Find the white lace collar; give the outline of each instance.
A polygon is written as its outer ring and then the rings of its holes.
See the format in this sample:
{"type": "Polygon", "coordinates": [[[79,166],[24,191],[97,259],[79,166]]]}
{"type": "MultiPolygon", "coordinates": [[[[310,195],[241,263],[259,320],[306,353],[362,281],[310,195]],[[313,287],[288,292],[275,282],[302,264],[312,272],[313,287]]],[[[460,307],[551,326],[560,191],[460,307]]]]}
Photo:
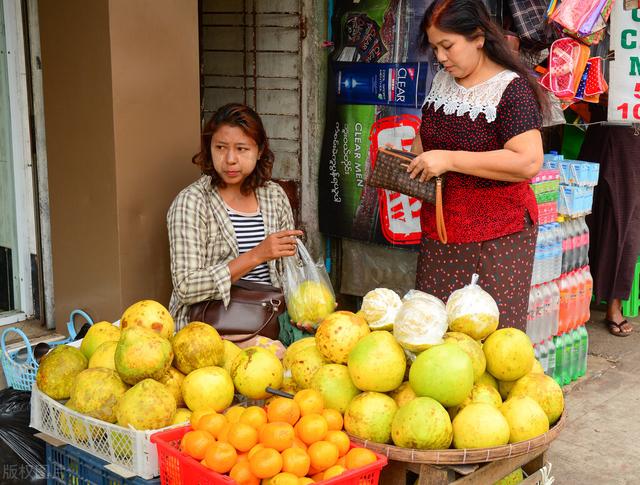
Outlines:
{"type": "Polygon", "coordinates": [[[466,88],[458,84],[453,77],[443,69],[434,76],[432,87],[423,105],[433,104],[435,111],[442,107],[445,114],[455,114],[460,117],[468,113],[471,120],[475,120],[480,113],[484,113],[487,121],[490,123],[496,120],[496,110],[505,89],[512,80],[520,76],[516,73],[509,70],[502,71],[489,79],[470,88],[466,88]]]}

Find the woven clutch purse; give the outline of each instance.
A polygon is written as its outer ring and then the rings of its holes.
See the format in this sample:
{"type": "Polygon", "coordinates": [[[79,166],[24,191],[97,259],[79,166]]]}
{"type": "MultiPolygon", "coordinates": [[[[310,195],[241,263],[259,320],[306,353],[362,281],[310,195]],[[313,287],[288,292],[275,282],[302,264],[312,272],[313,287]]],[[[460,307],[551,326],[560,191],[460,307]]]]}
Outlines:
{"type": "Polygon", "coordinates": [[[442,208],[442,195],[443,177],[434,177],[425,182],[421,182],[416,178],[412,179],[406,169],[416,155],[412,153],[398,150],[385,148],[379,150],[375,164],[366,181],[369,186],[401,193],[434,204],[436,208],[436,228],[441,242],[446,243],[447,237],[442,208]]]}

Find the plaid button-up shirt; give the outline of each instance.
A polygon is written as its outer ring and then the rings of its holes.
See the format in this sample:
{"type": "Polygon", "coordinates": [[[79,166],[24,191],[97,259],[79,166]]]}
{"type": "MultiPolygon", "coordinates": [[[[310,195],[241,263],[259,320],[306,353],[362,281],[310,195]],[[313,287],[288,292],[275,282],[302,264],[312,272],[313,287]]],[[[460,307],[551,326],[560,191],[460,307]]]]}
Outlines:
{"type": "MultiPolygon", "coordinates": [[[[204,175],[179,193],[168,210],[167,221],[169,235],[173,289],[169,309],[174,318],[177,331],[188,323],[189,306],[208,299],[222,299],[226,307],[230,300],[231,279],[228,263],[239,256],[237,243],[234,229],[218,190],[212,186],[210,176],[204,175]]],[[[278,231],[295,229],[291,207],[284,191],[277,183],[269,181],[262,187],[256,188],[256,195],[265,226],[265,236],[278,231]]],[[[268,262],[269,271],[272,284],[281,287],[281,260],[273,260],[268,262]]]]}

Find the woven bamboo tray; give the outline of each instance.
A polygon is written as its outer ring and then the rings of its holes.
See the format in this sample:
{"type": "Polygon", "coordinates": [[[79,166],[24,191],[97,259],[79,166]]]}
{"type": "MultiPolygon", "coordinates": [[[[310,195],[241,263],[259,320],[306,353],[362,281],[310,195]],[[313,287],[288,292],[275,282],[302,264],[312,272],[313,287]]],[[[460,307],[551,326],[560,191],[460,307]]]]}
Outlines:
{"type": "Polygon", "coordinates": [[[490,462],[515,457],[526,454],[537,449],[542,449],[554,440],[565,426],[566,417],[566,411],[554,426],[546,433],[529,440],[501,446],[487,448],[467,449],[461,449],[425,450],[404,448],[392,445],[382,444],[360,439],[352,435],[349,435],[354,444],[370,449],[392,460],[404,462],[440,465],[458,465],[490,462]]]}

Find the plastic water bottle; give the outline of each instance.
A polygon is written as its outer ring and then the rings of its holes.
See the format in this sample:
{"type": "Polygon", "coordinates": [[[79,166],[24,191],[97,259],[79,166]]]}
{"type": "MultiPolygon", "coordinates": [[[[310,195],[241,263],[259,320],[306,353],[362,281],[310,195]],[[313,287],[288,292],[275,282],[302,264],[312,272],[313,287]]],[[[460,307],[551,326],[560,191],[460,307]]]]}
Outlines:
{"type": "Polygon", "coordinates": [[[580,333],[577,329],[573,329],[570,334],[572,342],[572,347],[571,362],[570,371],[571,381],[576,380],[579,376],[579,374],[582,362],[581,361],[581,337],[580,333]]]}
{"type": "Polygon", "coordinates": [[[569,229],[567,220],[560,225],[561,229],[562,248],[561,269],[562,275],[568,271],[569,255],[569,240],[570,240],[568,232],[569,229]]]}
{"type": "Polygon", "coordinates": [[[590,235],[589,228],[586,222],[586,219],[583,219],[584,223],[584,234],[585,258],[585,264],[588,265],[589,263],[589,257],[590,239],[590,235]]]}
{"type": "Polygon", "coordinates": [[[565,327],[565,331],[567,332],[576,327],[577,317],[577,308],[576,306],[577,302],[578,282],[574,272],[572,270],[566,277],[568,287],[567,314],[567,319],[565,327]]]}
{"type": "Polygon", "coordinates": [[[547,342],[548,354],[548,363],[546,371],[546,374],[552,377],[554,376],[556,365],[556,348],[554,342],[554,338],[550,338],[547,342]]]}
{"type": "Polygon", "coordinates": [[[581,377],[586,374],[587,366],[588,355],[589,339],[588,332],[585,325],[584,325],[579,328],[580,342],[580,354],[581,358],[579,368],[578,376],[581,377]]]}
{"type": "Polygon", "coordinates": [[[584,318],[585,314],[585,306],[587,306],[585,301],[586,291],[586,283],[584,273],[585,273],[584,268],[579,268],[575,273],[577,281],[576,311],[576,319],[574,324],[576,328],[586,322],[584,318]]]}
{"type": "Polygon", "coordinates": [[[560,293],[558,288],[557,281],[553,281],[549,283],[549,287],[551,294],[551,300],[550,325],[550,338],[558,334],[559,318],[560,293]]]}
{"type": "Polygon", "coordinates": [[[562,236],[560,224],[554,221],[553,226],[553,243],[552,266],[552,279],[557,279],[561,275],[562,257],[562,236]]]}
{"type": "Polygon", "coordinates": [[[581,248],[580,257],[580,266],[586,266],[588,263],[589,237],[589,229],[587,225],[584,217],[579,219],[580,229],[580,250],[581,248]]]}
{"type": "Polygon", "coordinates": [[[563,384],[563,378],[562,378],[564,363],[564,345],[563,340],[561,335],[553,337],[553,342],[556,349],[555,364],[554,372],[552,376],[561,387],[563,384]]]}
{"type": "Polygon", "coordinates": [[[550,287],[550,283],[541,284],[540,290],[542,302],[542,317],[541,332],[539,336],[540,341],[546,341],[552,334],[553,317],[552,316],[552,292],[550,287]]]}
{"type": "Polygon", "coordinates": [[[562,335],[562,342],[563,356],[562,361],[563,363],[561,371],[562,373],[562,386],[569,384],[571,381],[571,360],[572,356],[573,342],[569,332],[567,332],[562,335]]]}
{"type": "Polygon", "coordinates": [[[538,359],[545,373],[547,372],[548,366],[549,357],[548,352],[548,348],[545,341],[538,344],[539,352],[538,359]]]}
{"type": "Polygon", "coordinates": [[[592,276],[590,272],[590,267],[586,266],[584,270],[585,288],[585,302],[586,300],[585,309],[585,314],[583,318],[585,322],[588,322],[590,318],[590,305],[592,297],[593,291],[593,280],[592,276]]]}
{"type": "Polygon", "coordinates": [[[569,292],[570,291],[568,279],[565,273],[559,280],[558,284],[559,290],[559,319],[557,335],[563,333],[567,330],[568,326],[569,316],[569,303],[570,299],[569,292]]]}
{"type": "Polygon", "coordinates": [[[538,344],[544,339],[545,325],[545,306],[543,289],[543,285],[538,285],[540,286],[535,287],[534,292],[536,303],[535,329],[534,334],[535,338],[534,342],[538,344]]]}
{"type": "Polygon", "coordinates": [[[530,287],[527,315],[526,334],[528,335],[532,342],[536,342],[535,338],[534,329],[534,323],[536,315],[536,304],[534,291],[534,287],[530,287]]]}

